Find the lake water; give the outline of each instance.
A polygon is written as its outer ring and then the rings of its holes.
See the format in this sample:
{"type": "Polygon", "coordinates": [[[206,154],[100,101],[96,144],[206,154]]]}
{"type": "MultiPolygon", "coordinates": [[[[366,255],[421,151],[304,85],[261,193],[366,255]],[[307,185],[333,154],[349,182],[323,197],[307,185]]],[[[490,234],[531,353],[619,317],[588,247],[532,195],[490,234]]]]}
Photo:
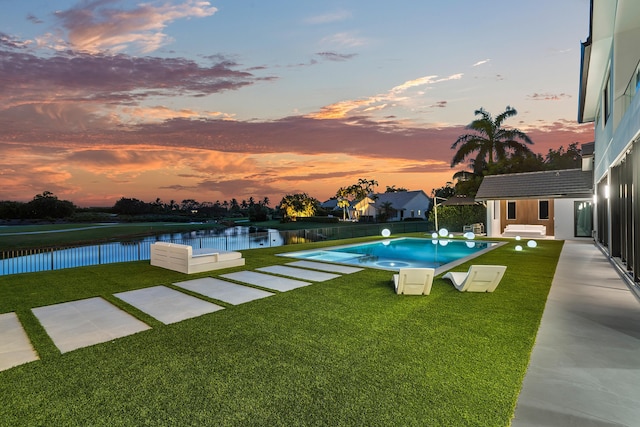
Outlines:
{"type": "Polygon", "coordinates": [[[104,243],[80,247],[26,251],[17,251],[13,253],[5,254],[6,258],[0,260],[0,275],[52,270],[75,267],[150,259],[150,245],[158,240],[190,245],[196,249],[201,248],[210,248],[231,251],[267,247],[282,246],[286,242],[278,230],[270,229],[254,232],[248,227],[237,226],[224,229],[203,230],[184,233],[175,233],[150,236],[130,241],[104,243]]]}

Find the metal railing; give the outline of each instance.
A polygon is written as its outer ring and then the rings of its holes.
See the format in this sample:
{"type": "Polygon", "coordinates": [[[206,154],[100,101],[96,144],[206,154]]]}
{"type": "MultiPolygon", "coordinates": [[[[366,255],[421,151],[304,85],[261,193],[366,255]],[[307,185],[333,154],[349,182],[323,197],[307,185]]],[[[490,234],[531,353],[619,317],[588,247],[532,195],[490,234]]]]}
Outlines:
{"type": "Polygon", "coordinates": [[[232,235],[174,239],[176,238],[160,239],[154,236],[135,241],[105,242],[80,246],[65,246],[31,249],[23,249],[0,251],[0,276],[30,272],[47,271],[76,267],[134,261],[150,260],[150,245],[157,240],[189,245],[195,248],[210,248],[231,251],[289,245],[327,240],[335,240],[378,235],[386,228],[393,233],[403,233],[427,231],[429,224],[424,221],[401,222],[361,225],[355,225],[348,227],[333,227],[285,231],[271,230],[232,235]]]}

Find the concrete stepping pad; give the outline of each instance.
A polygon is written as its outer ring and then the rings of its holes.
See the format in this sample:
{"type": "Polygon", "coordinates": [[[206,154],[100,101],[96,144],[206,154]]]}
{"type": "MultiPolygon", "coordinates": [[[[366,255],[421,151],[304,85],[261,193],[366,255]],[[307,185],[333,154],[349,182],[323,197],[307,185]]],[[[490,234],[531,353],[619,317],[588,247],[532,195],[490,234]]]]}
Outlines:
{"type": "Polygon", "coordinates": [[[257,268],[258,271],[282,275],[315,282],[322,282],[340,277],[340,275],[330,273],[304,269],[281,265],[274,265],[265,267],[257,268]]]}
{"type": "Polygon", "coordinates": [[[229,282],[222,280],[208,277],[175,283],[173,285],[208,297],[214,299],[226,302],[235,305],[274,295],[273,293],[258,289],[229,282]]]}
{"type": "Polygon", "coordinates": [[[251,271],[240,271],[221,275],[221,277],[232,280],[258,286],[283,292],[310,285],[310,283],[302,281],[275,276],[251,271]]]}
{"type": "Polygon", "coordinates": [[[148,325],[99,297],[35,308],[31,309],[58,349],[64,353],[80,348],[104,342],[150,329],[148,325]]]}
{"type": "Polygon", "coordinates": [[[14,312],[0,314],[0,371],[4,370],[39,359],[17,316],[14,312]]]}
{"type": "Polygon", "coordinates": [[[307,268],[317,270],[335,273],[350,274],[364,270],[362,268],[352,267],[341,265],[324,263],[309,261],[294,261],[296,262],[286,263],[287,266],[307,268]]]}
{"type": "Polygon", "coordinates": [[[214,312],[225,308],[164,286],[155,286],[147,288],[113,294],[118,298],[155,318],[165,324],[175,323],[187,319],[214,312]]]}

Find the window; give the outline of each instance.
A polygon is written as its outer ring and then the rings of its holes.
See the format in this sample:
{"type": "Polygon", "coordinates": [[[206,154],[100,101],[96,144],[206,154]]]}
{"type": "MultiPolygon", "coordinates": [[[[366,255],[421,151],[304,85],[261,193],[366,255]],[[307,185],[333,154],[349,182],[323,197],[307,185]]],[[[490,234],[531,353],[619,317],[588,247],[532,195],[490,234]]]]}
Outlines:
{"type": "Polygon", "coordinates": [[[507,204],[507,219],[510,220],[515,220],[516,218],[516,202],[514,201],[508,201],[507,204]]]}
{"type": "Polygon", "coordinates": [[[612,106],[612,91],[611,84],[610,71],[604,88],[603,98],[604,114],[604,124],[606,125],[611,114],[612,106]]]}
{"type": "Polygon", "coordinates": [[[575,222],[574,227],[575,227],[574,232],[575,237],[592,237],[592,203],[588,201],[574,201],[574,218],[575,222]]]}
{"type": "Polygon", "coordinates": [[[540,200],[538,201],[539,207],[539,220],[548,220],[549,218],[549,201],[547,200],[540,200]]]}

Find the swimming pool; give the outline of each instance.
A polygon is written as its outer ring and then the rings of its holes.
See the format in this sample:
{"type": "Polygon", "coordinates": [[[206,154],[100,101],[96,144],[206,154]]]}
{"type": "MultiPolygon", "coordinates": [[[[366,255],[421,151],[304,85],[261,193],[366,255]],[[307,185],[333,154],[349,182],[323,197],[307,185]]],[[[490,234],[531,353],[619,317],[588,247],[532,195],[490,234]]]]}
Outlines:
{"type": "Polygon", "coordinates": [[[408,238],[398,238],[369,243],[331,247],[313,250],[284,253],[278,255],[308,260],[330,262],[396,271],[402,268],[408,268],[425,267],[436,268],[436,274],[451,268],[498,246],[500,242],[467,240],[408,238]]]}

